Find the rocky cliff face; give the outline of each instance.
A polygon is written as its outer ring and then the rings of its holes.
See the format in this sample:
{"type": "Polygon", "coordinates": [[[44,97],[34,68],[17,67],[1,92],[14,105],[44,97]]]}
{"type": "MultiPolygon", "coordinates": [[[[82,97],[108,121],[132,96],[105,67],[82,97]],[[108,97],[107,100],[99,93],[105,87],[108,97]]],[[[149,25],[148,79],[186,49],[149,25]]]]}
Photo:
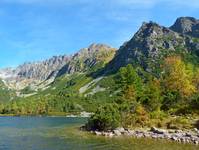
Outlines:
{"type": "Polygon", "coordinates": [[[55,56],[50,59],[42,62],[30,63],[26,63],[17,67],[15,70],[16,75],[17,73],[18,78],[36,79],[37,80],[45,80],[56,76],[56,74],[65,64],[69,62],[70,58],[67,56],[55,56]]]}
{"type": "Polygon", "coordinates": [[[0,78],[3,79],[4,83],[10,88],[20,90],[28,86],[37,87],[35,86],[45,81],[49,80],[52,82],[55,78],[64,74],[72,74],[78,72],[85,72],[87,71],[99,63],[100,63],[104,64],[108,62],[113,58],[115,53],[115,49],[103,44],[93,44],[88,47],[89,48],[84,48],[74,55],[69,57],[65,55],[61,56],[55,56],[50,59],[44,61],[38,62],[29,63],[25,63],[21,65],[16,68],[8,68],[0,70],[0,78]]]}
{"type": "Polygon", "coordinates": [[[51,77],[52,76],[64,65],[68,62],[70,58],[67,56],[55,56],[50,59],[44,61],[38,62],[29,63],[25,63],[21,65],[16,68],[7,68],[0,70],[0,77],[6,80],[11,80],[15,78],[19,79],[22,78],[33,79],[40,80],[44,80],[51,77]]]}
{"type": "Polygon", "coordinates": [[[194,37],[199,37],[199,20],[196,19],[192,17],[182,17],[178,18],[174,24],[175,25],[173,25],[169,28],[174,31],[182,34],[187,35],[194,37]]]}
{"type": "Polygon", "coordinates": [[[166,53],[179,50],[179,48],[183,48],[184,51],[199,51],[199,45],[197,41],[197,39],[193,39],[198,36],[199,26],[199,21],[195,19],[190,17],[185,17],[187,18],[178,18],[175,24],[169,28],[161,26],[154,22],[144,23],[143,24],[136,34],[135,34],[131,40],[127,42],[117,51],[116,56],[107,66],[106,71],[108,72],[113,68],[116,70],[123,66],[124,66],[130,63],[136,64],[140,65],[146,69],[150,69],[149,66],[149,62],[152,63],[164,56],[166,53]]]}
{"type": "Polygon", "coordinates": [[[48,79],[53,78],[55,77],[57,72],[68,62],[70,58],[67,56],[55,56],[50,59],[44,61],[38,62],[28,63],[24,63],[24,64],[19,66],[16,68],[8,68],[0,70],[0,77],[4,82],[6,85],[12,89],[22,89],[27,86],[30,86],[35,85],[39,83],[48,79]]]}

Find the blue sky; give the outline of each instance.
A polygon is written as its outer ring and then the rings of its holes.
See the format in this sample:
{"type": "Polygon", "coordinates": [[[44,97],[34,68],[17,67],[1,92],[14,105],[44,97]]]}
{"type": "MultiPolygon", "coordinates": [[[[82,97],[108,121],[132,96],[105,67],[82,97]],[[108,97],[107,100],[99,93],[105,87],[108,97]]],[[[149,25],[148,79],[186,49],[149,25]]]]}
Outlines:
{"type": "Polygon", "coordinates": [[[165,26],[169,26],[174,23],[177,17],[184,16],[191,16],[199,18],[199,0],[191,0],[187,1],[183,0],[0,0],[0,68],[16,66],[24,62],[42,60],[50,57],[54,55],[58,55],[65,54],[69,55],[75,53],[81,48],[86,47],[92,43],[105,43],[117,48],[126,41],[129,40],[141,25],[144,20],[146,22],[151,20],[165,26]]]}

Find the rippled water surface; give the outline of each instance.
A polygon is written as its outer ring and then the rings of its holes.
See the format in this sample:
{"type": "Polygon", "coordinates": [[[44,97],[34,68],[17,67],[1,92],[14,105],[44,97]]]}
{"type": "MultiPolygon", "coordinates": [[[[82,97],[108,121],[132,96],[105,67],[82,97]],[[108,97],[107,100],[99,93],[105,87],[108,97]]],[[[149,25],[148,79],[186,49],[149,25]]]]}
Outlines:
{"type": "Polygon", "coordinates": [[[199,150],[199,147],[192,145],[184,145],[166,141],[164,140],[158,140],[156,141],[147,139],[121,138],[111,138],[99,137],[91,135],[85,132],[82,132],[78,130],[80,126],[86,122],[86,118],[76,118],[54,117],[0,117],[0,150],[74,150],[120,150],[124,149],[131,150],[177,150],[199,150]]]}

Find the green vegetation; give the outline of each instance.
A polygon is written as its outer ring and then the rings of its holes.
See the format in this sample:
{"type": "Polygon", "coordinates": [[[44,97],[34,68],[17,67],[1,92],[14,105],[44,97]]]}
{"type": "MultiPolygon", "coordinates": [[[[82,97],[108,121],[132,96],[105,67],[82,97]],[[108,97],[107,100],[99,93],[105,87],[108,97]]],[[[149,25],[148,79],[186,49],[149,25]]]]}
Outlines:
{"type": "Polygon", "coordinates": [[[90,130],[95,130],[97,129],[101,131],[104,130],[110,130],[115,128],[118,127],[120,122],[118,121],[120,120],[119,109],[118,110],[117,105],[109,104],[105,106],[103,106],[98,108],[95,114],[95,115],[92,116],[89,121],[87,125],[87,129],[90,130]]]}
{"type": "MultiPolygon", "coordinates": [[[[114,100],[114,96],[110,97],[111,91],[108,90],[103,92],[97,92],[96,94],[90,95],[88,93],[89,90],[85,93],[80,94],[79,89],[93,80],[93,78],[88,76],[84,74],[74,74],[71,76],[63,76],[55,80],[48,89],[42,90],[43,89],[38,90],[36,95],[25,97],[18,97],[7,103],[0,103],[0,113],[4,115],[14,114],[15,115],[64,115],[72,113],[73,114],[79,113],[83,111],[93,112],[102,104],[110,103],[114,100]],[[86,94],[89,96],[84,96],[86,94]]],[[[21,92],[24,94],[30,94],[30,88],[26,88],[21,92]]]]}
{"type": "Polygon", "coordinates": [[[118,126],[131,127],[129,128],[140,127],[148,127],[153,126],[178,129],[179,128],[187,128],[185,129],[193,128],[194,126],[198,127],[195,122],[195,121],[199,114],[199,109],[198,94],[199,90],[198,85],[199,85],[198,74],[198,67],[191,64],[184,61],[180,55],[173,55],[165,58],[159,68],[157,68],[160,72],[158,78],[144,71],[139,67],[135,68],[131,64],[121,68],[115,77],[117,81],[116,81],[119,91],[116,98],[111,106],[115,109],[110,111],[113,113],[107,113],[106,116],[103,112],[107,109],[100,108],[91,118],[87,126],[91,125],[92,129],[105,130],[110,129],[115,127],[115,123],[111,127],[109,123],[113,121],[113,117],[116,123],[121,122],[118,126]],[[98,122],[103,122],[107,123],[107,127],[103,124],[98,122]],[[118,113],[120,117],[114,117],[118,115],[118,113]]]}
{"type": "Polygon", "coordinates": [[[7,102],[7,101],[12,99],[12,98],[16,96],[14,92],[14,91],[11,90],[6,87],[2,80],[0,80],[0,102],[3,103],[7,102]]]}
{"type": "MultiPolygon", "coordinates": [[[[130,65],[121,68],[117,73],[105,76],[102,79],[95,83],[94,78],[87,74],[74,74],[71,76],[63,76],[57,79],[51,84],[49,88],[42,90],[43,89],[38,90],[36,94],[28,97],[23,97],[15,99],[7,103],[0,102],[0,113],[4,115],[58,115],[77,114],[83,111],[96,112],[90,119],[87,124],[88,129],[97,130],[111,130],[118,126],[121,126],[130,128],[155,126],[169,128],[188,128],[198,127],[198,123],[196,123],[196,119],[199,115],[199,69],[197,64],[189,62],[192,59],[188,59],[180,55],[175,54],[164,58],[152,71],[153,73],[148,72],[138,65],[134,66],[130,65]],[[80,88],[84,87],[85,85],[89,85],[83,94],[79,92],[80,88]],[[105,90],[94,92],[93,91],[97,86],[105,90]]],[[[31,93],[31,88],[26,88],[21,91],[25,94],[31,93]]]]}
{"type": "Polygon", "coordinates": [[[147,68],[134,63],[121,68],[115,73],[102,76],[97,78],[92,76],[97,74],[95,71],[103,68],[104,64],[98,64],[85,73],[76,73],[72,75],[64,75],[58,78],[45,89],[34,90],[29,87],[27,87],[20,92],[25,96],[23,97],[16,97],[10,90],[6,88],[2,81],[0,84],[0,98],[3,97],[7,99],[15,98],[6,103],[2,99],[0,105],[0,113],[3,115],[57,115],[78,114],[83,111],[94,112],[87,124],[87,128],[93,130],[110,130],[120,126],[129,128],[154,126],[168,128],[183,128],[190,129],[188,128],[198,127],[198,122],[195,122],[199,115],[199,60],[197,55],[188,52],[181,47],[176,47],[176,51],[174,52],[161,50],[163,53],[154,61],[150,58],[143,57],[145,62],[147,62],[147,68]],[[35,93],[33,96],[26,96],[26,94],[30,94],[35,93]],[[181,52],[179,48],[183,49],[181,52]]]}
{"type": "MultiPolygon", "coordinates": [[[[140,65],[127,65],[126,67],[122,67],[117,73],[105,76],[97,82],[93,82],[95,79],[88,74],[74,74],[71,76],[63,76],[56,79],[47,89],[41,90],[43,89],[38,90],[36,94],[28,97],[23,97],[15,99],[7,103],[1,102],[0,105],[0,114],[5,115],[58,115],[77,114],[83,111],[96,112],[90,119],[87,124],[88,129],[97,130],[110,130],[120,126],[131,128],[138,127],[146,127],[153,126],[169,128],[188,128],[198,127],[198,125],[195,121],[199,114],[199,69],[197,63],[193,59],[189,59],[183,55],[172,54],[174,55],[164,57],[164,59],[158,62],[159,64],[150,71],[154,73],[146,72],[140,65]],[[86,92],[80,93],[79,90],[86,85],[89,85],[85,91],[86,92]],[[94,90],[97,86],[106,90],[98,91],[94,90]]],[[[21,91],[24,94],[28,94],[32,92],[30,88],[28,87],[21,91]]],[[[0,86],[4,86],[2,82],[0,86]]]]}

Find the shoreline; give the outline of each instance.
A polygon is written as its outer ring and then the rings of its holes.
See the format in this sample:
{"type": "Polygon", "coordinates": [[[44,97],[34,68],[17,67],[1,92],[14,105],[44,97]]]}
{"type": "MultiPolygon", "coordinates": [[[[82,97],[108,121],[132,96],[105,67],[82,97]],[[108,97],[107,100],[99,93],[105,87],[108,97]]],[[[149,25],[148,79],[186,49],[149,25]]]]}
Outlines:
{"type": "Polygon", "coordinates": [[[185,144],[190,144],[199,145],[199,129],[194,128],[193,130],[178,130],[162,129],[153,127],[150,129],[125,129],[121,127],[122,128],[116,128],[115,130],[107,131],[88,131],[91,133],[97,136],[102,136],[111,138],[114,137],[127,137],[142,138],[161,139],[163,139],[180,143],[185,144]]]}
{"type": "Polygon", "coordinates": [[[31,114],[22,114],[24,115],[16,114],[0,114],[0,117],[59,117],[74,118],[88,118],[94,113],[86,112],[79,112],[81,113],[76,114],[78,113],[68,113],[58,114],[56,113],[52,114],[54,113],[50,114],[45,114],[41,115],[37,114],[33,115],[35,114],[29,115],[31,114]]]}

